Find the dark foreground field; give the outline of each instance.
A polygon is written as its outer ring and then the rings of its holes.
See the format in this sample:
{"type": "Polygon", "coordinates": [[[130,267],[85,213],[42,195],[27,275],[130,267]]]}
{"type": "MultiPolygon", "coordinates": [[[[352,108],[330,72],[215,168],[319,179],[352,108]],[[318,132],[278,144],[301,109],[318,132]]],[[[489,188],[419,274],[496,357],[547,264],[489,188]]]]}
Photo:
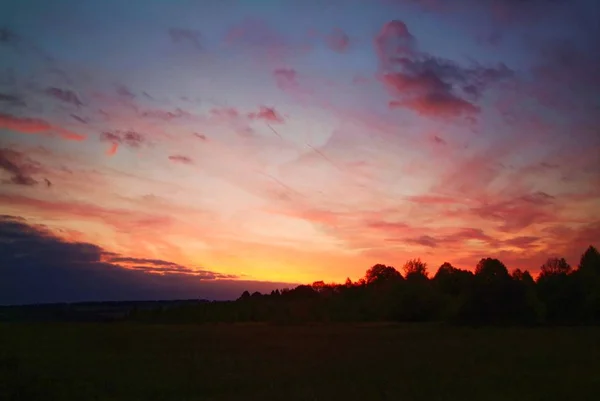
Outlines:
{"type": "Polygon", "coordinates": [[[319,326],[219,325],[178,326],[117,324],[0,325],[0,399],[5,400],[261,400],[561,400],[600,400],[600,328],[521,329],[473,329],[432,326],[339,325],[319,326]]]}

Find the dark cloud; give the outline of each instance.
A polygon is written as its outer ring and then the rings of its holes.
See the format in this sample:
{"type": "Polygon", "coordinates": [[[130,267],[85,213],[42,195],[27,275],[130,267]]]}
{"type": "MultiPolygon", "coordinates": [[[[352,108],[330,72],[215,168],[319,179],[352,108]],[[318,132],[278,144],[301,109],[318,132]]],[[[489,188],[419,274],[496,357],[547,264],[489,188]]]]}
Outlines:
{"type": "Polygon", "coordinates": [[[180,155],[171,155],[168,159],[176,163],[186,164],[190,165],[193,164],[193,160],[190,158],[186,156],[180,155]]]}
{"type": "Polygon", "coordinates": [[[0,93],[0,102],[2,103],[6,103],[10,105],[22,107],[26,106],[26,105],[25,101],[21,98],[17,96],[9,94],[4,93],[0,93]]]}
{"type": "Polygon", "coordinates": [[[478,113],[480,109],[474,102],[479,99],[485,90],[492,84],[513,76],[513,71],[503,64],[492,67],[474,64],[465,68],[452,61],[436,57],[417,51],[415,38],[402,21],[395,20],[386,23],[374,41],[383,72],[382,81],[397,99],[390,102],[390,107],[398,107],[407,108],[424,115],[437,116],[455,116],[478,113]]]}
{"type": "Polygon", "coordinates": [[[193,133],[194,136],[204,141],[207,141],[207,136],[205,134],[199,133],[193,133]]]}
{"type": "Polygon", "coordinates": [[[110,257],[110,262],[113,263],[137,264],[147,264],[157,266],[183,267],[175,263],[158,259],[138,258],[118,256],[110,257]]]}
{"type": "Polygon", "coordinates": [[[136,97],[125,85],[118,85],[116,89],[117,94],[122,97],[129,99],[132,99],[136,97]]]}
{"type": "Polygon", "coordinates": [[[122,134],[123,143],[131,147],[139,147],[145,142],[145,138],[140,133],[133,131],[127,131],[123,133],[122,134]]]}
{"type": "Polygon", "coordinates": [[[465,241],[472,240],[478,240],[486,243],[490,245],[496,245],[498,241],[486,234],[481,229],[467,228],[462,228],[451,234],[437,237],[426,235],[420,236],[416,238],[409,238],[402,241],[403,242],[419,245],[426,247],[435,248],[441,245],[446,247],[461,246],[463,245],[465,241]]]}
{"type": "Polygon", "coordinates": [[[504,243],[505,244],[523,249],[526,249],[531,247],[540,239],[539,237],[531,236],[518,236],[520,237],[515,237],[505,241],[503,241],[504,243]]]}
{"type": "Polygon", "coordinates": [[[129,258],[115,255],[94,244],[66,241],[56,236],[45,227],[32,225],[20,217],[0,216],[0,304],[14,304],[89,301],[116,300],[187,299],[193,298],[224,299],[236,298],[246,287],[262,291],[284,286],[280,283],[262,283],[231,280],[235,277],[204,270],[197,270],[160,260],[129,258]]]}
{"type": "Polygon", "coordinates": [[[51,87],[46,89],[45,93],[48,95],[53,97],[63,102],[72,104],[79,107],[83,105],[83,104],[76,93],[70,90],[67,90],[54,87],[51,87]]]}
{"type": "Polygon", "coordinates": [[[113,144],[121,144],[126,145],[132,148],[139,148],[147,142],[143,135],[135,131],[123,131],[117,130],[115,131],[106,131],[102,133],[100,137],[101,141],[109,142],[113,144]]]}
{"type": "Polygon", "coordinates": [[[179,108],[174,111],[156,110],[144,110],[139,112],[140,117],[153,118],[158,119],[166,121],[170,121],[174,119],[189,116],[189,113],[179,108]]]}
{"type": "Polygon", "coordinates": [[[436,143],[436,144],[445,145],[448,143],[442,138],[436,135],[434,137],[433,135],[432,141],[436,143]]]}
{"type": "Polygon", "coordinates": [[[19,36],[14,32],[8,28],[7,27],[4,27],[0,28],[0,43],[13,43],[18,41],[19,40],[19,36]]]}
{"type": "Polygon", "coordinates": [[[433,248],[438,246],[438,241],[434,238],[428,235],[423,235],[419,237],[414,239],[410,239],[406,240],[406,242],[414,244],[421,245],[427,247],[431,247],[433,248]]]}
{"type": "Polygon", "coordinates": [[[77,115],[73,114],[70,115],[70,116],[77,121],[84,124],[88,124],[88,121],[85,119],[77,115]]]}
{"type": "Polygon", "coordinates": [[[538,191],[530,194],[523,195],[520,199],[526,202],[541,206],[546,205],[552,204],[555,197],[546,193],[542,191],[538,191]]]}
{"type": "Polygon", "coordinates": [[[2,181],[2,183],[8,183],[17,185],[30,186],[34,185],[39,182],[30,175],[39,172],[43,169],[40,164],[32,160],[21,152],[5,148],[0,148],[0,169],[6,172],[10,175],[10,179],[2,181]]]}

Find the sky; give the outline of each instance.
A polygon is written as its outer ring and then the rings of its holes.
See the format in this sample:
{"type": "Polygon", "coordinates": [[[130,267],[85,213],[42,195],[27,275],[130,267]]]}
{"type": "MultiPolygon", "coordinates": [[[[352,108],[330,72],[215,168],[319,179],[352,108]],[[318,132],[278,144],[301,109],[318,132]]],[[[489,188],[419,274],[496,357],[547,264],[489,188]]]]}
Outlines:
{"type": "Polygon", "coordinates": [[[600,245],[600,4],[594,0],[247,0],[53,0],[0,1],[0,216],[0,303],[153,298],[235,298],[245,289],[266,291],[289,283],[334,282],[361,278],[368,267],[380,262],[400,268],[407,259],[421,257],[433,272],[445,261],[469,270],[483,257],[498,257],[510,269],[527,269],[534,274],[548,257],[562,256],[575,266],[587,245],[600,245]]]}

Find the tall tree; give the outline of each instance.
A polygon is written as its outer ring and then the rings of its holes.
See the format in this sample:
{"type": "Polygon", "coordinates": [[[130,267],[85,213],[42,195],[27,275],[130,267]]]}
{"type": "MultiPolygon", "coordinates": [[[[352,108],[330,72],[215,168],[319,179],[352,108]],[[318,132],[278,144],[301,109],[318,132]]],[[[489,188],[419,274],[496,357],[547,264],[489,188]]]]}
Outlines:
{"type": "Polygon", "coordinates": [[[419,276],[428,277],[427,264],[419,258],[411,259],[406,262],[403,267],[406,279],[410,276],[419,276]]]}
{"type": "Polygon", "coordinates": [[[571,273],[572,269],[571,267],[564,258],[550,258],[540,267],[540,277],[555,275],[565,275],[571,273]]]}

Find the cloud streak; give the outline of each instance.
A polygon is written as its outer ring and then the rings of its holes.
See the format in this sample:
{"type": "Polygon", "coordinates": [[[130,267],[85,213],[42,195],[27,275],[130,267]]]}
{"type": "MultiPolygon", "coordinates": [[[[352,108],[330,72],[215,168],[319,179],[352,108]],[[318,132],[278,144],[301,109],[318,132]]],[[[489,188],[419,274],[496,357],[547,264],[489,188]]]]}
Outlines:
{"type": "Polygon", "coordinates": [[[30,159],[22,153],[11,149],[4,148],[0,148],[0,170],[2,170],[9,174],[10,178],[2,182],[18,185],[27,186],[35,185],[39,182],[30,175],[42,171],[40,164],[30,159]]]}
{"type": "Polygon", "coordinates": [[[41,119],[16,117],[16,116],[0,113],[0,128],[24,134],[40,134],[52,136],[58,136],[64,139],[74,141],[81,141],[86,139],[86,135],[79,134],[63,128],[51,124],[46,121],[41,119]]]}

